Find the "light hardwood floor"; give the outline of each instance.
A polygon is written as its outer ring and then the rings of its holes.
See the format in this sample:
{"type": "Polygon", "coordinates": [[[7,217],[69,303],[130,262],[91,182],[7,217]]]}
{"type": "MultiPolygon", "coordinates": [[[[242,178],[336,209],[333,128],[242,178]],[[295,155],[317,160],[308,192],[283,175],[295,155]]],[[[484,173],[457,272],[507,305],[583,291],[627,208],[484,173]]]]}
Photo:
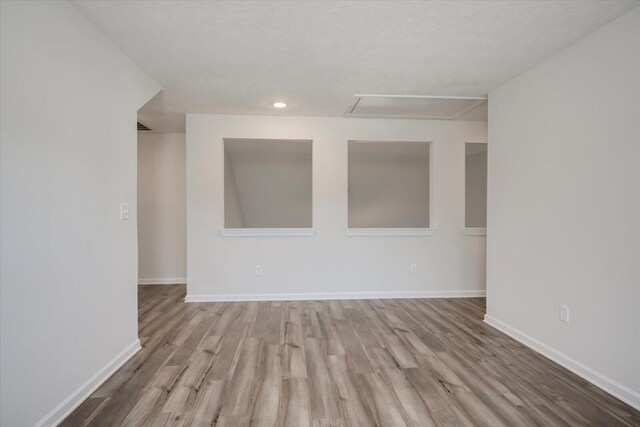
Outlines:
{"type": "Polygon", "coordinates": [[[64,426],[172,425],[263,426],[434,426],[476,425],[481,426],[640,425],[640,413],[482,322],[485,306],[484,298],[276,302],[184,303],[185,286],[167,286],[139,286],[139,328],[143,349],[121,368],[63,422],[64,426]]]}

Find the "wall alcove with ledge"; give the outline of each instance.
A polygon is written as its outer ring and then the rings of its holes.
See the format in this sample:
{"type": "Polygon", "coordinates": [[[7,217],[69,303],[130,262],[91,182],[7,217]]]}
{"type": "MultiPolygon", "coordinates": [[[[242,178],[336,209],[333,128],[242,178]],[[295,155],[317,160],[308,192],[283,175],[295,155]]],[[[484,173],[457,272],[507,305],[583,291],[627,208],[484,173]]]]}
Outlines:
{"type": "MultiPolygon", "coordinates": [[[[187,300],[249,299],[258,294],[267,299],[308,296],[340,298],[345,295],[374,298],[380,297],[485,295],[485,239],[470,238],[459,231],[465,220],[465,141],[486,141],[486,122],[478,121],[293,117],[187,114],[187,230],[189,278],[187,300]],[[380,141],[391,143],[390,150],[401,149],[400,158],[409,154],[414,164],[399,183],[391,183],[382,172],[372,186],[363,182],[364,198],[354,200],[364,206],[381,206],[385,221],[351,222],[350,217],[350,196],[357,189],[350,182],[349,148],[351,144],[378,144],[374,148],[388,149],[380,141]],[[412,182],[420,184],[401,195],[402,199],[380,200],[387,197],[385,185],[391,190],[412,182]],[[293,149],[298,153],[263,154],[269,161],[251,159],[251,150],[293,149]],[[414,203],[409,215],[393,223],[397,205],[414,203]],[[269,164],[279,163],[278,171],[267,172],[269,164]],[[295,188],[285,191],[286,181],[293,181],[295,188]],[[284,157],[298,162],[296,167],[283,161],[284,157]],[[236,189],[236,195],[231,189],[230,170],[236,189]],[[250,191],[242,188],[248,182],[252,182],[250,191]],[[416,150],[420,153],[402,153],[402,150],[416,150]]],[[[363,167],[361,177],[377,176],[363,167]]]]}
{"type": "Polygon", "coordinates": [[[224,138],[224,227],[219,232],[224,237],[313,236],[312,219],[312,141],[307,139],[224,138]]]}

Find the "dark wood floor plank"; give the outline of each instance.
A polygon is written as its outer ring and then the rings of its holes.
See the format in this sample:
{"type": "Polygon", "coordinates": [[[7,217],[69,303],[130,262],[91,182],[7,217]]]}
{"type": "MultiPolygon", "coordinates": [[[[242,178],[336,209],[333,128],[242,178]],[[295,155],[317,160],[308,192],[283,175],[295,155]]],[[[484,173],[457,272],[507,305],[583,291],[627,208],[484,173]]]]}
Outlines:
{"type": "Polygon", "coordinates": [[[370,426],[573,426],[577,425],[640,426],[640,413],[569,371],[482,322],[486,306],[484,298],[377,300],[184,303],[185,286],[139,286],[139,332],[143,348],[64,420],[62,426],[370,426]]]}

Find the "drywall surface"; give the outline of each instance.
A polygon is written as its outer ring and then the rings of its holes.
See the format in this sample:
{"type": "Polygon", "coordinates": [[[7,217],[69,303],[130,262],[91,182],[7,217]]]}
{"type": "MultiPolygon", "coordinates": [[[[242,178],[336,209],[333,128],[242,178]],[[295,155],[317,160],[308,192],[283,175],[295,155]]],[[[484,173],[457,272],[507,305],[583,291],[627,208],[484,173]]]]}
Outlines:
{"type": "Polygon", "coordinates": [[[120,361],[118,357],[137,347],[137,252],[135,210],[136,202],[136,110],[160,89],[68,3],[45,2],[1,2],[1,254],[1,374],[0,424],[4,426],[32,426],[41,421],[46,425],[53,424],[83,392],[87,392],[102,369],[120,361]],[[120,221],[120,203],[130,203],[132,220],[120,221]]]}
{"type": "Polygon", "coordinates": [[[640,8],[637,8],[490,94],[489,119],[488,281],[488,315],[546,346],[581,368],[592,379],[601,376],[600,383],[640,407],[640,261],[640,133],[640,8]],[[560,304],[570,307],[570,324],[559,322],[560,304]]]}
{"type": "Polygon", "coordinates": [[[270,296],[296,293],[383,292],[484,291],[484,237],[463,235],[465,142],[486,142],[486,124],[481,122],[243,116],[189,114],[187,118],[187,155],[188,293],[195,296],[262,295],[270,296]],[[224,226],[224,159],[223,138],[313,139],[313,223],[316,233],[314,237],[222,237],[218,231],[224,226]],[[432,141],[432,226],[436,228],[435,236],[347,237],[347,144],[349,140],[432,141]],[[263,275],[255,275],[255,265],[263,266],[263,275]],[[410,263],[416,263],[417,273],[410,274],[410,263]]]}
{"type": "Polygon", "coordinates": [[[176,282],[183,283],[187,276],[186,265],[186,157],[185,134],[175,133],[146,133],[138,132],[138,249],[139,265],[138,276],[141,283],[169,283],[176,282]]]}

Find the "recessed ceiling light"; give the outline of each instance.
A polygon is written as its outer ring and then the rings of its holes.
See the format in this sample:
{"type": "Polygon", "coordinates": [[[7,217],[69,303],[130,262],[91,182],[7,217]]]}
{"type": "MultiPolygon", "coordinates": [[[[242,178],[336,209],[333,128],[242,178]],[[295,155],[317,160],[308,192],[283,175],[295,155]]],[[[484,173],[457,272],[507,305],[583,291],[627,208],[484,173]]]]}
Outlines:
{"type": "Polygon", "coordinates": [[[272,105],[276,108],[284,108],[288,105],[284,102],[274,102],[272,105]]]}

